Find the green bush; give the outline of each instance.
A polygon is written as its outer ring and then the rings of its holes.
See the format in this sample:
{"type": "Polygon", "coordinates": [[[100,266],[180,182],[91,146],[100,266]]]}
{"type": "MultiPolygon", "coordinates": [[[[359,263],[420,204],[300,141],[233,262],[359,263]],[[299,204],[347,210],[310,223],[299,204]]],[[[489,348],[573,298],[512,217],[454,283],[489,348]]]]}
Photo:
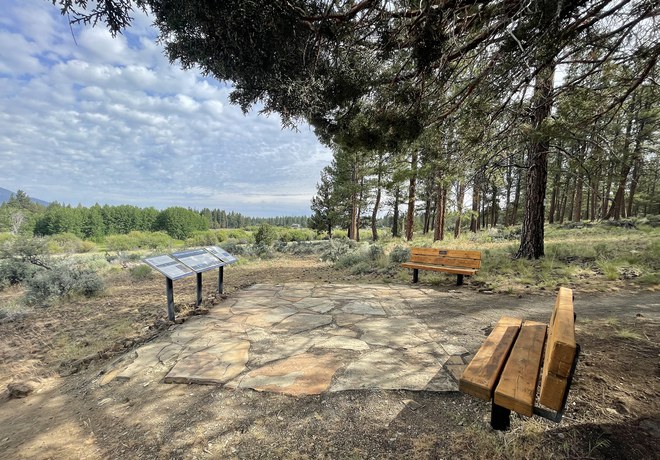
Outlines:
{"type": "Polygon", "coordinates": [[[274,257],[274,253],[271,246],[263,243],[258,243],[254,245],[253,251],[255,255],[262,259],[270,259],[274,257]]]}
{"type": "Polygon", "coordinates": [[[328,243],[321,255],[321,259],[325,261],[336,262],[344,255],[346,254],[357,246],[357,244],[355,241],[347,239],[333,239],[328,241],[328,243]]]}
{"type": "Polygon", "coordinates": [[[243,244],[250,243],[256,241],[253,234],[242,229],[225,229],[218,233],[225,235],[224,240],[231,239],[237,240],[238,243],[243,244]]]}
{"type": "Polygon", "coordinates": [[[255,235],[255,243],[258,245],[272,246],[277,239],[277,232],[275,228],[268,224],[265,223],[260,225],[255,235]]]}
{"type": "Polygon", "coordinates": [[[409,261],[410,257],[410,249],[406,247],[397,245],[397,246],[393,248],[389,255],[390,262],[394,264],[400,264],[409,261]]]}
{"type": "Polygon", "coordinates": [[[47,240],[50,252],[55,253],[77,253],[82,252],[81,250],[83,242],[81,238],[71,233],[61,233],[50,236],[47,240]]]}
{"type": "Polygon", "coordinates": [[[36,266],[30,264],[16,259],[7,259],[0,261],[0,290],[1,290],[11,285],[15,285],[24,282],[33,276],[36,270],[36,266]]]}
{"type": "Polygon", "coordinates": [[[368,253],[369,259],[372,261],[378,261],[384,257],[385,256],[384,249],[380,246],[376,244],[372,244],[369,246],[368,253]]]}
{"type": "Polygon", "coordinates": [[[105,238],[105,243],[108,250],[113,251],[126,251],[138,248],[138,241],[134,238],[128,235],[119,234],[121,235],[110,235],[105,238]]]}
{"type": "Polygon", "coordinates": [[[194,233],[191,237],[186,240],[186,245],[191,247],[198,246],[214,246],[221,242],[225,240],[225,235],[221,232],[214,230],[208,230],[204,231],[198,231],[194,233]]]}
{"type": "Polygon", "coordinates": [[[279,228],[277,234],[278,232],[278,239],[284,242],[289,242],[310,241],[315,239],[316,234],[313,230],[309,229],[299,229],[283,228],[279,228]]]}
{"type": "Polygon", "coordinates": [[[38,272],[26,282],[27,287],[26,296],[26,301],[30,304],[40,304],[47,306],[55,299],[68,295],[77,294],[83,295],[87,297],[99,294],[104,290],[104,282],[96,273],[88,269],[81,268],[73,265],[61,264],[50,270],[42,270],[38,272]]]}
{"type": "Polygon", "coordinates": [[[361,251],[356,251],[350,252],[344,254],[338,258],[335,264],[337,268],[349,268],[361,264],[370,262],[369,258],[367,254],[361,251]]]}
{"type": "Polygon", "coordinates": [[[149,266],[144,264],[138,266],[132,267],[129,272],[132,279],[136,281],[140,281],[152,278],[154,273],[152,268],[149,266]]]}
{"type": "Polygon", "coordinates": [[[228,252],[233,255],[246,255],[249,251],[246,245],[239,243],[237,240],[231,239],[221,243],[220,246],[228,252]]]}
{"type": "Polygon", "coordinates": [[[81,246],[80,244],[79,252],[83,253],[87,253],[95,251],[97,248],[96,244],[91,241],[82,241],[81,246]]]}

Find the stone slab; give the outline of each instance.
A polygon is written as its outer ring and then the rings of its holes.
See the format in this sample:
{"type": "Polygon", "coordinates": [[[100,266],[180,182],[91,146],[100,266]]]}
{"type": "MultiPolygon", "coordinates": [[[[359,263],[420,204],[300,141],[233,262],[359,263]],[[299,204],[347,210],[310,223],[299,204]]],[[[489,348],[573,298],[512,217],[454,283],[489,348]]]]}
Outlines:
{"type": "Polygon", "coordinates": [[[230,388],[249,388],[259,391],[269,391],[293,395],[314,395],[322,393],[329,388],[333,375],[342,365],[341,361],[334,353],[316,354],[305,353],[272,363],[250,372],[226,385],[230,388]]]}

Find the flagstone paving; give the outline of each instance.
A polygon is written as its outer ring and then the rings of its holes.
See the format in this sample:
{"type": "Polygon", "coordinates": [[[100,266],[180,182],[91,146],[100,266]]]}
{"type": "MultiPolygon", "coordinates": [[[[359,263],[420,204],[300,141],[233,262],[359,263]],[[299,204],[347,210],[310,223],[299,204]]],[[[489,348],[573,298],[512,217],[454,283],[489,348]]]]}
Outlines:
{"type": "Polygon", "coordinates": [[[172,327],[169,333],[137,349],[129,358],[118,361],[113,369],[108,370],[101,384],[130,379],[141,373],[151,373],[162,383],[213,384],[295,395],[363,389],[400,389],[434,391],[457,391],[457,379],[469,358],[467,350],[453,341],[441,328],[429,326],[428,316],[418,315],[417,308],[438,301],[438,292],[417,287],[386,285],[346,285],[298,283],[276,285],[259,284],[242,291],[211,308],[208,315],[193,317],[186,322],[172,327]]]}

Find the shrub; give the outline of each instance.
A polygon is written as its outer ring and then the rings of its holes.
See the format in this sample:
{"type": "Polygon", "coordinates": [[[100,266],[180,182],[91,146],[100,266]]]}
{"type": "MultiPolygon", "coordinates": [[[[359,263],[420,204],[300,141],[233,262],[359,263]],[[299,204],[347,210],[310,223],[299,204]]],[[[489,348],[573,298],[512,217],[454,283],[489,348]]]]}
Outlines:
{"type": "Polygon", "coordinates": [[[268,224],[265,223],[260,225],[255,235],[255,241],[257,245],[272,246],[277,238],[277,232],[275,228],[268,224]]]}
{"type": "Polygon", "coordinates": [[[253,249],[255,254],[256,255],[260,258],[265,259],[269,259],[274,257],[274,253],[272,249],[269,245],[262,243],[258,243],[256,244],[255,244],[253,249]]]}
{"type": "Polygon", "coordinates": [[[384,249],[380,246],[376,244],[372,244],[369,246],[368,253],[369,259],[374,262],[379,260],[383,258],[385,254],[384,249]]]}
{"type": "Polygon", "coordinates": [[[191,237],[186,240],[186,246],[212,246],[216,245],[221,242],[225,239],[224,234],[218,231],[212,230],[208,230],[204,231],[199,231],[194,233],[191,237]]]}
{"type": "Polygon", "coordinates": [[[105,241],[107,249],[113,251],[126,251],[137,248],[138,242],[132,237],[128,235],[110,235],[106,237],[105,241]]]}
{"type": "Polygon", "coordinates": [[[76,253],[81,252],[81,249],[83,241],[77,236],[71,233],[60,233],[48,237],[48,246],[51,252],[56,253],[76,253]]]}
{"type": "Polygon", "coordinates": [[[35,266],[17,259],[6,259],[0,262],[0,290],[1,290],[11,285],[15,285],[25,281],[33,276],[36,270],[35,266]]]}
{"type": "Polygon", "coordinates": [[[132,279],[136,281],[140,281],[152,278],[153,276],[153,272],[152,268],[147,265],[139,265],[131,268],[129,272],[132,279]]]}
{"type": "Polygon", "coordinates": [[[97,248],[96,244],[90,241],[82,241],[79,250],[79,252],[84,253],[92,252],[96,250],[97,248]]]}
{"type": "Polygon", "coordinates": [[[83,295],[88,297],[101,293],[104,288],[103,280],[94,272],[88,269],[84,269],[73,265],[62,264],[50,270],[43,270],[38,272],[31,278],[27,280],[27,286],[26,299],[29,304],[42,304],[47,307],[52,300],[66,295],[77,294],[83,295]]]}
{"type": "Polygon", "coordinates": [[[364,253],[360,251],[355,251],[344,254],[338,258],[335,265],[339,268],[347,268],[355,266],[364,263],[368,263],[368,256],[364,253]]]}
{"type": "Polygon", "coordinates": [[[398,245],[393,248],[389,255],[390,262],[396,264],[400,264],[409,261],[410,257],[410,249],[403,246],[398,245]]]}
{"type": "Polygon", "coordinates": [[[220,246],[228,252],[233,255],[246,255],[249,251],[246,244],[240,244],[237,240],[231,239],[221,243],[220,246]]]}
{"type": "Polygon", "coordinates": [[[331,239],[328,243],[325,249],[321,255],[321,259],[325,261],[336,262],[338,261],[340,257],[352,250],[357,244],[355,241],[346,239],[331,239]]]}

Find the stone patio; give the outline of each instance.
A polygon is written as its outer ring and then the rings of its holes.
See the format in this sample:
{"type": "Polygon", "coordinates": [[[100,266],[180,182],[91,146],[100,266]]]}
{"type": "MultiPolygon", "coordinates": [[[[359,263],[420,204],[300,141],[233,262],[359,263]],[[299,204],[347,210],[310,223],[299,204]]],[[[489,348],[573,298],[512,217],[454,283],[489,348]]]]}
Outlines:
{"type": "Polygon", "coordinates": [[[211,308],[208,315],[192,317],[155,341],[144,345],[115,363],[106,373],[101,384],[130,379],[138,375],[152,374],[153,378],[164,383],[206,384],[223,385],[228,388],[246,388],[295,395],[363,389],[400,389],[434,391],[457,391],[457,379],[469,358],[467,350],[458,344],[448,341],[446,334],[432,328],[416,311],[417,306],[438,300],[433,298],[434,291],[408,286],[295,283],[280,285],[254,285],[211,308]]]}

